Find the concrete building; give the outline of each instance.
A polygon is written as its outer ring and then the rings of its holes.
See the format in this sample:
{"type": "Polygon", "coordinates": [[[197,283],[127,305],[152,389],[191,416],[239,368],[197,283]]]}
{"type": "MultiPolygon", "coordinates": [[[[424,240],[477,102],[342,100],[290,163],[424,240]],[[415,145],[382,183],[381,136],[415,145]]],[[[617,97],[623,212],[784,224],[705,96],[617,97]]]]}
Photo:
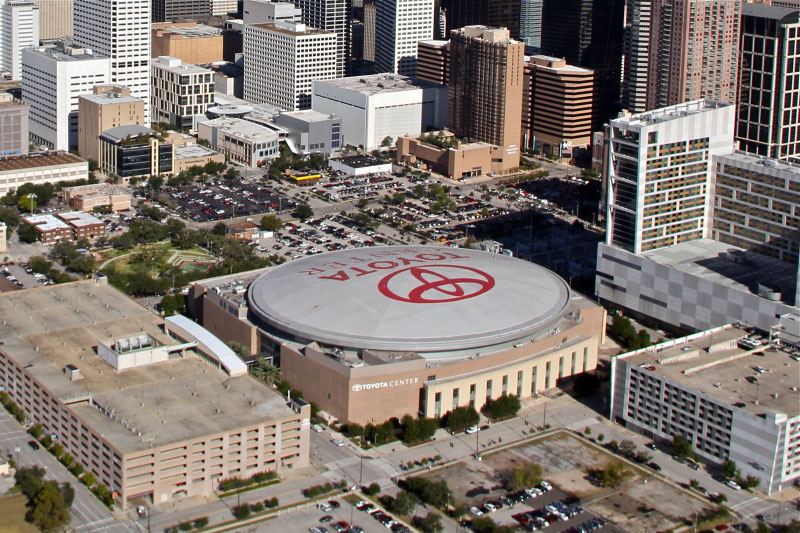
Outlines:
{"type": "Polygon", "coordinates": [[[100,136],[100,170],[109,177],[118,177],[126,184],[132,178],[146,178],[153,175],[168,174],[173,173],[174,145],[152,129],[139,125],[128,125],[112,128],[103,132],[100,136]]]}
{"type": "Polygon", "coordinates": [[[710,174],[713,155],[729,153],[734,149],[733,132],[736,108],[732,105],[708,100],[698,100],[611,121],[608,163],[604,173],[607,191],[606,219],[608,224],[606,243],[636,254],[710,236],[711,194],[712,187],[710,174]]]}
{"type": "Polygon", "coordinates": [[[509,31],[504,29],[492,29],[482,26],[468,26],[452,32],[450,37],[450,65],[448,115],[448,128],[459,136],[504,147],[503,170],[509,170],[519,166],[521,131],[522,97],[524,81],[524,44],[510,38],[509,31]]]}
{"type": "Polygon", "coordinates": [[[558,155],[560,159],[570,159],[576,155],[576,150],[586,150],[591,144],[593,131],[597,124],[597,99],[595,71],[566,64],[565,60],[546,56],[536,55],[525,58],[522,116],[522,147],[538,149],[545,154],[558,155]]]}
{"type": "Polygon", "coordinates": [[[341,117],[342,144],[356,146],[368,151],[380,148],[388,137],[392,144],[399,136],[420,133],[429,129],[441,129],[446,123],[446,87],[414,80],[408,77],[394,74],[379,74],[368,76],[360,76],[314,82],[312,108],[316,111],[341,117]]]}
{"type": "MultiPolygon", "coordinates": [[[[74,11],[74,40],[79,44],[111,59],[111,78],[109,82],[130,87],[131,95],[150,103],[150,49],[151,45],[150,8],[150,0],[75,0],[74,11]]],[[[145,126],[150,124],[150,108],[145,106],[145,126]]]]}
{"type": "Polygon", "coordinates": [[[243,24],[260,24],[265,23],[274,24],[280,21],[301,23],[302,11],[296,7],[290,2],[286,1],[276,2],[264,0],[244,0],[242,4],[243,15],[242,20],[243,24]]]}
{"type": "Polygon", "coordinates": [[[652,26],[652,0],[626,0],[623,52],[622,77],[622,97],[621,102],[622,108],[632,113],[640,113],[649,109],[648,104],[650,65],[651,38],[654,34],[652,26]]]}
{"type": "Polygon", "coordinates": [[[34,0],[34,2],[39,8],[40,32],[40,40],[47,41],[73,37],[73,0],[34,0]]]}
{"type": "Polygon", "coordinates": [[[467,177],[501,173],[505,170],[502,164],[504,152],[504,148],[482,142],[463,142],[455,137],[451,132],[442,131],[414,135],[402,136],[397,139],[397,160],[403,163],[409,163],[453,179],[459,180],[467,177]]]}
{"type": "Polygon", "coordinates": [[[266,127],[239,118],[219,118],[211,120],[198,122],[198,138],[209,142],[213,148],[227,155],[232,159],[251,167],[257,167],[262,165],[266,162],[279,156],[279,137],[277,133],[266,127]]]}
{"type": "Polygon", "coordinates": [[[152,22],[169,22],[181,19],[192,19],[211,16],[212,10],[212,0],[152,0],[152,22]]]}
{"type": "Polygon", "coordinates": [[[328,164],[332,170],[342,172],[348,176],[364,176],[378,174],[386,174],[391,173],[392,169],[391,162],[364,155],[350,156],[333,159],[329,159],[328,164]]]}
{"type": "Polygon", "coordinates": [[[212,10],[212,15],[215,16],[223,16],[223,17],[235,14],[238,12],[238,4],[237,0],[211,0],[212,10]]]}
{"type": "Polygon", "coordinates": [[[145,117],[145,102],[130,95],[130,91],[127,87],[111,84],[95,86],[92,90],[92,94],[79,95],[78,100],[78,137],[77,148],[80,155],[85,158],[100,162],[100,142],[99,138],[102,132],[115,127],[130,125],[144,125],[145,117]]]}
{"type": "Polygon", "coordinates": [[[53,184],[65,181],[88,180],[88,162],[74,155],[63,152],[36,152],[31,154],[19,155],[13,155],[0,157],[0,197],[26,183],[31,183],[37,185],[45,183],[53,184]]]}
{"type": "Polygon", "coordinates": [[[293,153],[320,153],[335,157],[340,152],[342,147],[341,120],[336,116],[312,110],[281,112],[274,120],[274,124],[285,130],[287,134],[281,138],[289,146],[293,153]]]}
{"type": "Polygon", "coordinates": [[[0,349],[0,381],[12,400],[24,411],[28,420],[43,425],[46,434],[52,434],[70,455],[117,495],[116,500],[123,510],[134,501],[156,505],[189,496],[210,497],[222,479],[272,471],[280,474],[308,466],[310,406],[301,400],[289,401],[247,374],[245,365],[218,338],[184,317],[162,319],[107,284],[104,275],[92,280],[0,295],[0,312],[7,320],[0,328],[4,344],[0,349]]]}
{"type": "Polygon", "coordinates": [[[519,39],[525,43],[526,47],[530,47],[536,50],[541,50],[542,18],[542,13],[544,0],[521,0],[520,7],[519,39]]]}
{"type": "Polygon", "coordinates": [[[65,204],[76,210],[91,212],[98,208],[108,208],[113,212],[124,211],[131,208],[131,194],[124,188],[114,185],[106,183],[99,183],[70,187],[66,187],[62,189],[65,204]]]}
{"type": "Polygon", "coordinates": [[[222,29],[193,22],[171,22],[173,23],[152,24],[151,35],[151,57],[167,56],[177,58],[186,63],[193,64],[204,64],[223,61],[223,34],[222,29]]]}
{"type": "Polygon", "coordinates": [[[596,368],[597,345],[603,342],[604,309],[571,292],[565,282],[547,270],[511,257],[464,249],[450,252],[428,247],[408,246],[337,252],[335,266],[327,267],[334,256],[323,254],[287,263],[277,268],[196,282],[189,291],[188,306],[205,327],[227,340],[236,340],[278,363],[286,380],[338,420],[364,423],[407,414],[440,418],[458,405],[477,408],[505,393],[525,398],[555,387],[560,379],[596,368]],[[479,279],[478,290],[453,299],[426,292],[414,292],[413,268],[434,268],[439,275],[462,274],[479,279]],[[268,300],[294,303],[279,312],[268,300]],[[536,298],[539,306],[528,306],[529,298],[536,298]],[[438,301],[437,305],[419,306],[424,301],[438,301]]]}
{"type": "Polygon", "coordinates": [[[366,62],[376,62],[376,43],[377,21],[377,4],[374,2],[365,2],[363,7],[364,13],[364,34],[362,60],[366,62]]]}
{"type": "Polygon", "coordinates": [[[244,31],[244,98],[253,102],[274,104],[284,110],[292,111],[311,108],[312,82],[336,77],[337,45],[336,34],[308,27],[303,24],[288,22],[278,22],[274,24],[262,24],[246,25],[244,31]]]}
{"type": "Polygon", "coordinates": [[[28,153],[29,141],[28,127],[29,115],[29,106],[21,101],[16,99],[9,93],[0,93],[0,154],[8,155],[14,153],[20,153],[24,154],[28,153]]]}
{"type": "Polygon", "coordinates": [[[418,43],[417,63],[416,78],[422,80],[431,82],[447,86],[449,83],[449,41],[445,40],[425,40],[418,43]]]}
{"type": "Polygon", "coordinates": [[[781,159],[797,158],[800,154],[800,128],[798,90],[793,81],[800,73],[800,64],[795,64],[792,51],[800,49],[800,4],[794,9],[757,4],[743,3],[742,8],[741,36],[739,54],[738,116],[736,138],[742,150],[766,157],[781,159]]]}
{"type": "Polygon", "coordinates": [[[72,240],[72,228],[67,223],[53,215],[46,214],[34,215],[23,217],[20,222],[31,226],[37,231],[37,239],[44,244],[52,244],[61,240],[72,240]]]}
{"type": "Polygon", "coordinates": [[[51,149],[64,150],[75,149],[78,145],[78,125],[79,95],[92,93],[94,86],[111,83],[111,62],[109,58],[95,53],[91,50],[74,46],[64,41],[59,41],[55,47],[31,48],[23,50],[23,67],[22,98],[30,107],[29,133],[32,142],[45,146],[51,149]]]}
{"type": "Polygon", "coordinates": [[[348,60],[350,55],[351,25],[351,9],[349,0],[293,0],[295,6],[301,10],[301,20],[305,25],[336,34],[336,60],[335,77],[340,78],[347,74],[348,60]]]}
{"type": "Polygon", "coordinates": [[[6,72],[12,80],[20,80],[22,75],[22,49],[40,46],[40,20],[38,7],[33,1],[11,0],[4,0],[0,5],[0,71],[6,72]]]}
{"type": "Polygon", "coordinates": [[[790,357],[788,352],[749,344],[744,330],[729,326],[723,326],[611,358],[611,419],[629,428],[663,441],[670,441],[675,434],[682,436],[702,460],[718,465],[727,460],[734,461],[743,477],[752,476],[759,480],[758,490],[771,494],[789,487],[800,475],[800,394],[797,387],[800,362],[790,357]]]}
{"type": "Polygon", "coordinates": [[[204,166],[210,162],[226,164],[226,158],[224,154],[193,142],[188,142],[185,144],[174,144],[173,174],[178,174],[194,166],[204,166]]]}
{"type": "Polygon", "coordinates": [[[375,41],[375,62],[380,72],[386,72],[409,76],[414,76],[416,71],[417,43],[421,40],[432,39],[434,22],[434,0],[379,0],[376,12],[375,41]]]}
{"type": "Polygon", "coordinates": [[[213,102],[214,88],[213,71],[194,65],[184,63],[179,59],[171,57],[160,57],[153,60],[151,64],[152,71],[151,82],[151,118],[157,122],[164,122],[174,125],[180,129],[188,129],[192,127],[194,116],[205,114],[207,109],[213,102]]]}
{"type": "Polygon", "coordinates": [[[96,238],[105,236],[106,232],[105,225],[103,221],[84,211],[74,211],[70,212],[58,213],[56,216],[71,228],[72,235],[72,239],[76,240],[96,238]]]}

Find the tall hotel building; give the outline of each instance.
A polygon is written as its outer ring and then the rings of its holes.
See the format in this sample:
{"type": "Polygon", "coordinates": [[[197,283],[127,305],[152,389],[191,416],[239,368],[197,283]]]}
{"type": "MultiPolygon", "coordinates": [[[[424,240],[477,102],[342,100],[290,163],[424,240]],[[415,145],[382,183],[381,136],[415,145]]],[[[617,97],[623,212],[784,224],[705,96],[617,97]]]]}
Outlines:
{"type": "Polygon", "coordinates": [[[262,24],[244,25],[244,99],[258,103],[268,103],[288,111],[307,109],[311,107],[313,81],[336,78],[336,54],[337,38],[336,34],[308,27],[302,23],[279,21],[274,24],[262,24]]]}
{"type": "Polygon", "coordinates": [[[521,122],[524,67],[524,43],[512,40],[507,29],[493,29],[482,26],[469,26],[451,32],[449,59],[450,63],[448,117],[448,128],[457,135],[503,147],[503,169],[517,168],[519,162],[519,145],[521,137],[521,122]]]}
{"type": "Polygon", "coordinates": [[[434,22],[434,0],[378,0],[376,18],[375,58],[379,72],[395,73],[413,77],[416,71],[417,43],[422,40],[432,39],[434,22]]]}
{"type": "Polygon", "coordinates": [[[796,81],[800,73],[800,5],[795,9],[758,4],[744,3],[742,10],[740,61],[740,76],[738,106],[738,118],[736,136],[742,150],[762,156],[779,159],[796,158],[800,153],[800,88],[796,81]]]}
{"type": "MultiPolygon", "coordinates": [[[[150,53],[151,34],[150,19],[150,0],[75,0],[74,9],[74,39],[77,43],[111,59],[111,82],[129,87],[132,96],[150,102],[150,53]]],[[[149,124],[149,107],[145,107],[145,122],[149,124]]]]}

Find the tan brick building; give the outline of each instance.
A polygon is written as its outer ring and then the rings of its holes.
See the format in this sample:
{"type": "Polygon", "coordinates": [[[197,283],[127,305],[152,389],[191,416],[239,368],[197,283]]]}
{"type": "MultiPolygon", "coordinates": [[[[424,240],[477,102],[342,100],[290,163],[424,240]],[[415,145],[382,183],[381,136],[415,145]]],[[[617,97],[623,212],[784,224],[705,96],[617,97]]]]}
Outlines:
{"type": "Polygon", "coordinates": [[[72,212],[58,213],[56,216],[70,226],[72,230],[72,238],[76,240],[83,239],[88,239],[105,236],[106,232],[104,223],[92,215],[83,211],[76,211],[72,212]]]}
{"type": "Polygon", "coordinates": [[[503,160],[504,148],[482,142],[463,142],[457,138],[449,131],[432,132],[422,135],[412,135],[399,137],[397,141],[397,160],[403,163],[417,164],[421,167],[454,179],[458,179],[473,176],[486,175],[491,173],[498,174],[505,170],[504,166],[497,162],[503,160]]]}
{"type": "Polygon", "coordinates": [[[221,29],[193,22],[174,22],[170,23],[152,23],[152,47],[151,54],[153,58],[164,56],[174,57],[191,64],[204,64],[223,61],[223,35],[221,29]]]}
{"type": "Polygon", "coordinates": [[[63,188],[64,202],[76,210],[91,212],[96,208],[101,207],[107,207],[112,211],[122,211],[130,209],[131,205],[131,194],[124,188],[106,183],[100,183],[80,186],[70,187],[63,188]]]}
{"type": "Polygon", "coordinates": [[[78,151],[85,158],[100,162],[100,145],[99,136],[106,130],[120,126],[133,125],[144,125],[145,111],[145,101],[131,96],[129,88],[118,85],[103,85],[94,87],[93,94],[79,96],[78,125],[78,151]]]}
{"type": "Polygon", "coordinates": [[[449,41],[443,40],[424,40],[418,42],[416,78],[442,85],[448,85],[449,79],[449,41]]]}

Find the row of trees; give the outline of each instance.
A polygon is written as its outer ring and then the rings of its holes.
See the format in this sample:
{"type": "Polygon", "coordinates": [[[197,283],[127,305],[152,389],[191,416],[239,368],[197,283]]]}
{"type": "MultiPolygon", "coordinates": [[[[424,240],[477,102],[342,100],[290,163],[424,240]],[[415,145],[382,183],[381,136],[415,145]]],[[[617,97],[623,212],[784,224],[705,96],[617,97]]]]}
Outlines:
{"type": "Polygon", "coordinates": [[[652,343],[649,333],[642,328],[638,333],[629,318],[619,315],[615,315],[612,320],[612,324],[608,329],[608,334],[623,346],[626,350],[631,351],[636,350],[650,346],[652,343]]]}

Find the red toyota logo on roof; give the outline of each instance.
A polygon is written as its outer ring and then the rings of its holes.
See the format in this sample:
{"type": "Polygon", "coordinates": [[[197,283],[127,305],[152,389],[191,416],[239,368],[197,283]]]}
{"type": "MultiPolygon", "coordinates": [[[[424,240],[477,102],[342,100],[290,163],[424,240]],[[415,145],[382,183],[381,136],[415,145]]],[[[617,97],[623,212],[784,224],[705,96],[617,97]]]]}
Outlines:
{"type": "Polygon", "coordinates": [[[494,278],[482,271],[471,267],[455,265],[435,264],[434,265],[414,266],[396,271],[382,278],[378,285],[378,289],[383,295],[399,301],[411,303],[443,303],[459,301],[474,297],[491,290],[495,284],[494,278]]]}

